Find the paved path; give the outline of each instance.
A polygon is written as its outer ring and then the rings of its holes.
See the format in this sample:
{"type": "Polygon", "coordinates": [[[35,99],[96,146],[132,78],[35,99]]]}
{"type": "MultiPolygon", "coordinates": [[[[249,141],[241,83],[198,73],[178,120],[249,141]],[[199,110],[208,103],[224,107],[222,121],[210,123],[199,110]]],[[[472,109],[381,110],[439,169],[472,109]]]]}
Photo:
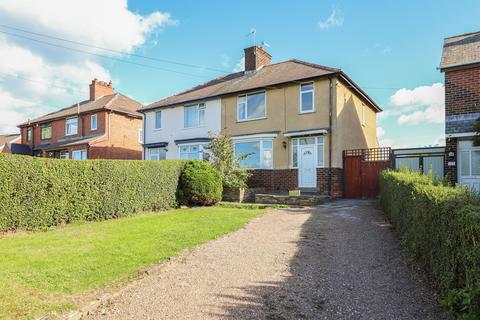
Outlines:
{"type": "Polygon", "coordinates": [[[191,252],[173,260],[164,271],[140,280],[98,311],[92,318],[105,319],[370,319],[412,319],[449,319],[436,305],[434,296],[424,278],[407,265],[406,259],[399,246],[398,240],[380,211],[375,208],[376,202],[339,200],[313,209],[289,209],[275,210],[251,222],[244,228],[228,236],[201,246],[191,252]]]}

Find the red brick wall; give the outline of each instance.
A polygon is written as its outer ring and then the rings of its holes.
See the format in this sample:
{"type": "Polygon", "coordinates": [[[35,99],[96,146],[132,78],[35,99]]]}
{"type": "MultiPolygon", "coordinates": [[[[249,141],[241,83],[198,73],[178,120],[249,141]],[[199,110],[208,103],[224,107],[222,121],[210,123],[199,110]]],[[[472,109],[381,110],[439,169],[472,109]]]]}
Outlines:
{"type": "Polygon", "coordinates": [[[445,96],[446,116],[480,112],[480,67],[463,69],[448,71],[445,72],[445,96]]]}
{"type": "MultiPolygon", "coordinates": [[[[294,190],[298,188],[298,169],[269,170],[259,169],[257,170],[250,170],[251,175],[247,183],[250,188],[265,188],[265,190],[270,192],[294,190]]],[[[343,197],[343,169],[339,168],[332,168],[332,196],[337,197],[343,197]]],[[[317,168],[317,187],[320,193],[328,193],[328,168],[317,168]]]]}
{"type": "Polygon", "coordinates": [[[141,160],[142,156],[142,147],[138,140],[138,133],[142,126],[142,120],[115,113],[109,113],[111,114],[106,116],[106,123],[105,125],[110,127],[110,135],[92,144],[89,150],[89,159],[126,159],[141,160]],[[111,124],[107,124],[109,120],[111,124]]]}
{"type": "Polygon", "coordinates": [[[252,71],[257,69],[261,66],[270,64],[271,60],[271,55],[267,52],[261,47],[257,46],[251,46],[253,47],[246,48],[244,49],[245,59],[245,70],[248,71],[252,71]]]}

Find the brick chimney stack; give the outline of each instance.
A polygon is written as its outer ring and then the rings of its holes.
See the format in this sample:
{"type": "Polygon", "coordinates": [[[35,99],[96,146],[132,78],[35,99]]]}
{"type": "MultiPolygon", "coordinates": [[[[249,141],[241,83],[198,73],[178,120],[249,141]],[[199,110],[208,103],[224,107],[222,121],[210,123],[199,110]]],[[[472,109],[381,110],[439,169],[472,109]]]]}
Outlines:
{"type": "Polygon", "coordinates": [[[245,57],[245,71],[254,71],[266,65],[270,64],[272,56],[260,46],[253,46],[244,49],[245,57]]]}
{"type": "Polygon", "coordinates": [[[90,88],[90,101],[93,101],[103,96],[114,94],[114,89],[111,82],[99,81],[96,77],[89,86],[90,88]]]}

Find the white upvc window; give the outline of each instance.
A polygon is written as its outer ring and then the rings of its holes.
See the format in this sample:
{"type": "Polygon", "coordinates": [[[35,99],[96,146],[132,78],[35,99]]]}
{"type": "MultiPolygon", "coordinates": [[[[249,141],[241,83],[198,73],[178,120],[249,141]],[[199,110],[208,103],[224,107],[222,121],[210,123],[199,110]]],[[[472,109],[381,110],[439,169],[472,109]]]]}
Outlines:
{"type": "Polygon", "coordinates": [[[190,106],[185,106],[184,109],[184,128],[194,128],[201,127],[205,126],[205,118],[206,106],[203,102],[199,104],[190,106]]]}
{"type": "Polygon", "coordinates": [[[155,129],[161,129],[162,127],[162,112],[160,111],[156,111],[155,114],[155,129]]]}
{"type": "Polygon", "coordinates": [[[166,148],[162,147],[154,147],[152,148],[148,148],[148,155],[147,159],[150,160],[165,160],[166,158],[166,148]]]}
{"type": "Polygon", "coordinates": [[[72,159],[75,160],[86,160],[87,158],[87,151],[85,150],[74,150],[76,151],[72,151],[72,159]]]}
{"type": "Polygon", "coordinates": [[[269,139],[270,140],[253,140],[239,141],[235,142],[235,155],[238,157],[242,157],[240,160],[240,166],[247,169],[273,169],[273,140],[269,139]]]}
{"type": "Polygon", "coordinates": [[[315,137],[308,137],[296,138],[292,139],[292,168],[298,168],[298,152],[299,146],[304,145],[314,145],[316,148],[316,163],[317,167],[324,167],[325,154],[324,145],[324,136],[319,136],[315,137]]]}
{"type": "Polygon", "coordinates": [[[303,84],[300,85],[300,113],[305,113],[314,112],[315,108],[314,107],[314,84],[312,81],[311,83],[307,83],[303,84]]]}
{"type": "Polygon", "coordinates": [[[65,132],[66,135],[74,135],[78,133],[78,117],[76,117],[72,118],[66,119],[65,132]]]}
{"type": "Polygon", "coordinates": [[[138,141],[141,145],[143,142],[143,129],[139,128],[141,129],[138,129],[138,141]]]}
{"type": "Polygon", "coordinates": [[[182,145],[179,145],[179,159],[199,160],[203,160],[205,159],[204,155],[205,151],[205,144],[186,144],[182,145]]]}
{"type": "Polygon", "coordinates": [[[460,157],[461,161],[460,166],[461,168],[460,173],[461,177],[480,177],[480,148],[478,149],[473,149],[461,151],[460,157]]]}
{"type": "Polygon", "coordinates": [[[63,159],[68,160],[69,158],[69,154],[67,150],[63,150],[65,151],[60,151],[60,159],[63,159]]]}
{"type": "Polygon", "coordinates": [[[91,121],[90,130],[92,131],[97,130],[98,126],[98,116],[97,114],[93,114],[90,119],[91,121]]]}
{"type": "Polygon", "coordinates": [[[250,120],[261,119],[266,117],[266,92],[258,92],[256,93],[246,94],[237,97],[237,121],[245,121],[250,120]]]}

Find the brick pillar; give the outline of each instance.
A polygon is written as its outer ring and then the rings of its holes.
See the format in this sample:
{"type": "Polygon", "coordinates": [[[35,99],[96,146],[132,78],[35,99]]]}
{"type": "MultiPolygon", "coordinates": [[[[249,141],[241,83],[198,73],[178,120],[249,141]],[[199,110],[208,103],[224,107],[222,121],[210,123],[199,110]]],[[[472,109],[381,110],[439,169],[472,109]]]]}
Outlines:
{"type": "Polygon", "coordinates": [[[445,159],[445,167],[444,165],[445,174],[452,185],[458,182],[457,179],[457,171],[458,165],[457,158],[458,160],[457,139],[455,138],[447,138],[446,140],[445,159]],[[451,166],[450,167],[449,163],[455,163],[455,165],[451,166]],[[450,155],[453,153],[453,156],[450,155]]]}

